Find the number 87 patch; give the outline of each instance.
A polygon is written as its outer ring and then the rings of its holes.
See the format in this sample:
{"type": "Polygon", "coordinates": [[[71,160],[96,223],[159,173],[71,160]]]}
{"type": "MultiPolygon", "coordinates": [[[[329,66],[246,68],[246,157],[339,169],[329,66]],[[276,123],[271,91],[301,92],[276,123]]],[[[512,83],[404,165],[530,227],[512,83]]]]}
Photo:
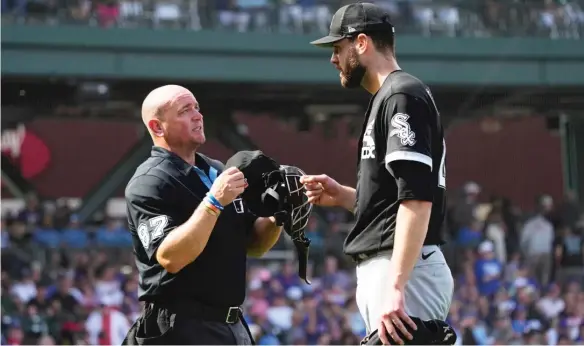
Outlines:
{"type": "Polygon", "coordinates": [[[140,223],[137,229],[137,234],[145,250],[149,248],[151,243],[155,240],[163,236],[165,228],[168,224],[168,217],[165,215],[161,215],[140,223]]]}

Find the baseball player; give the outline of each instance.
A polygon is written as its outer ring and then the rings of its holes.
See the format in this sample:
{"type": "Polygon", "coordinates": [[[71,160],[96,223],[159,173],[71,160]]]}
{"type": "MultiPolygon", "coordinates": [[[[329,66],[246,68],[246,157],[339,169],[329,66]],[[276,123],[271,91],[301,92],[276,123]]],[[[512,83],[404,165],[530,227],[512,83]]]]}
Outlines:
{"type": "Polygon", "coordinates": [[[355,3],[340,8],[332,18],[329,35],[310,43],[316,46],[332,48],[331,62],[339,71],[342,86],[348,88],[362,87],[372,95],[364,121],[359,144],[357,189],[342,185],[326,175],[305,176],[301,180],[305,185],[310,203],[323,206],[340,206],[354,213],[356,223],[345,240],[344,251],[357,262],[357,303],[369,332],[377,329],[383,344],[390,344],[389,336],[400,345],[413,339],[411,331],[418,329],[410,316],[426,320],[445,320],[451,303],[454,285],[452,275],[439,246],[443,244],[440,233],[445,211],[445,165],[446,149],[440,115],[429,88],[418,79],[400,69],[395,58],[394,28],[387,13],[379,7],[368,3],[355,3]]]}

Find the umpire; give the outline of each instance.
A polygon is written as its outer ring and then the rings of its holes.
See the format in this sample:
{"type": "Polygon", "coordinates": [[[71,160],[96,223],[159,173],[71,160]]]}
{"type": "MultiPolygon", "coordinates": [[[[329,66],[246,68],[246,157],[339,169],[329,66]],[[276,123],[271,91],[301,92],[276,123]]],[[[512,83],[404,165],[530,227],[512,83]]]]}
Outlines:
{"type": "Polygon", "coordinates": [[[144,311],[129,331],[124,344],[152,345],[171,344],[229,344],[250,345],[254,342],[242,316],[240,305],[244,302],[246,286],[246,255],[259,257],[268,251],[280,237],[281,229],[272,218],[259,218],[250,213],[240,196],[248,184],[243,174],[235,166],[224,170],[223,164],[198,153],[198,149],[205,141],[203,119],[198,102],[190,91],[178,85],[166,85],[151,91],[142,104],[142,118],[154,142],[150,157],[138,167],[125,190],[129,224],[139,276],[139,299],[145,303],[144,311]]]}

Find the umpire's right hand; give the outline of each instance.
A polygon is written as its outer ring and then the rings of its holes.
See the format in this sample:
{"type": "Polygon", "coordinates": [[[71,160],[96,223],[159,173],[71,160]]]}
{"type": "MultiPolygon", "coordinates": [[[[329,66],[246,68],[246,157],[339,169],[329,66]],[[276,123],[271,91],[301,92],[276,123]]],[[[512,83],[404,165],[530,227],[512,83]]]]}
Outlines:
{"type": "Polygon", "coordinates": [[[247,183],[243,174],[240,170],[234,167],[230,167],[221,173],[214,182],[209,192],[219,201],[222,206],[224,206],[230,203],[240,195],[242,194],[247,186],[247,183]]]}

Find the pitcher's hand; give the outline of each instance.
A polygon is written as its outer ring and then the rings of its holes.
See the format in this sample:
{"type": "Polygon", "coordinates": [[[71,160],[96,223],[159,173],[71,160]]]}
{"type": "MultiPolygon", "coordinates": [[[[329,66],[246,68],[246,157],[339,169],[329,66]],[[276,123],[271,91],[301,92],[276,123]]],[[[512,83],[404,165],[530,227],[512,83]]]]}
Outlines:
{"type": "Polygon", "coordinates": [[[323,175],[306,175],[301,177],[300,182],[305,185],[306,192],[304,193],[308,196],[308,200],[311,204],[328,207],[340,206],[341,204],[339,200],[342,188],[341,184],[326,175],[322,174],[323,175]]]}
{"type": "Polygon", "coordinates": [[[388,345],[392,344],[388,338],[389,335],[393,341],[399,344],[404,344],[406,340],[402,340],[396,331],[399,330],[408,340],[412,340],[413,338],[412,334],[407,329],[417,330],[417,326],[405,311],[404,296],[403,290],[397,288],[393,288],[386,292],[388,296],[387,304],[384,308],[378,327],[379,336],[384,345],[388,345]]]}

